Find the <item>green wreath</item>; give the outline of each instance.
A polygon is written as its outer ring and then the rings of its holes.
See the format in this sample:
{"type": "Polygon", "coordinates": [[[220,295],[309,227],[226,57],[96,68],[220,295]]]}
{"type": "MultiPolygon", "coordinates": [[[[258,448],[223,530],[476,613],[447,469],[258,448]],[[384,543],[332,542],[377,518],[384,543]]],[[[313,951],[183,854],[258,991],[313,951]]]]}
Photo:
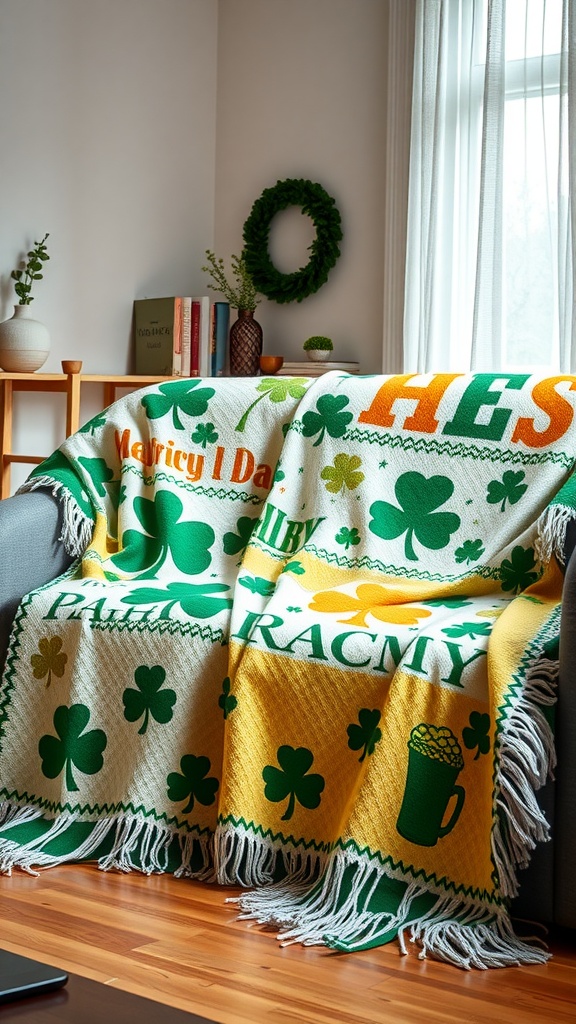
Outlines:
{"type": "Polygon", "coordinates": [[[286,179],[264,190],[260,198],[256,200],[243,228],[244,247],[243,254],[246,267],[257,290],[268,298],[279,303],[298,302],[317,291],[326,281],[329,273],[340,255],[339,242],[342,238],[341,219],[333,198],[317,183],[302,179],[286,179]],[[277,213],[291,206],[301,206],[303,214],[310,216],[316,230],[316,237],[309,248],[311,255],[308,264],[299,270],[289,274],[283,274],[274,267],[269,254],[269,234],[271,220],[277,213]]]}

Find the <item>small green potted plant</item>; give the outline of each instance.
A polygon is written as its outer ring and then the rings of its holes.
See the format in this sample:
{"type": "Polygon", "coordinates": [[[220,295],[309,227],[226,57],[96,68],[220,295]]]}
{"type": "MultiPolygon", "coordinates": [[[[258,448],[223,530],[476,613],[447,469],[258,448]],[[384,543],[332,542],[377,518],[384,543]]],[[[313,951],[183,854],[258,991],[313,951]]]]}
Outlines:
{"type": "Polygon", "coordinates": [[[19,300],[12,317],[0,323],[0,366],[5,372],[24,373],[32,373],[41,367],[48,357],[50,350],[50,335],[45,325],[30,315],[30,305],[34,299],[32,291],[35,281],[42,280],[45,261],[49,260],[46,243],[49,235],[45,234],[41,241],[34,241],[34,247],[27,254],[27,259],[22,259],[16,269],[11,272],[11,278],[15,283],[14,289],[19,300]]]}
{"type": "Polygon", "coordinates": [[[303,343],[303,348],[310,360],[317,361],[324,361],[328,360],[333,349],[333,344],[331,339],[325,336],[311,336],[303,343]]]}

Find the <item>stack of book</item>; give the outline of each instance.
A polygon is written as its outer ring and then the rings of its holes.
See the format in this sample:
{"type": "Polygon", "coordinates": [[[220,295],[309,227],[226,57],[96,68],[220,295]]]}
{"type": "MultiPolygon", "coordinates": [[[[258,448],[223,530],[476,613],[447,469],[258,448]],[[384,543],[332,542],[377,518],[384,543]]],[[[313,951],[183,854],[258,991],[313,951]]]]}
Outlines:
{"type": "Polygon", "coordinates": [[[168,297],[137,299],[134,304],[135,356],[135,373],[139,375],[164,376],[222,376],[226,372],[229,320],[229,304],[225,302],[211,302],[208,296],[188,297],[172,296],[168,297]]]}
{"type": "Polygon", "coordinates": [[[278,371],[278,375],[290,376],[317,377],[331,370],[335,370],[355,374],[359,373],[359,364],[354,362],[320,361],[306,360],[302,361],[284,361],[282,368],[278,371]]]}

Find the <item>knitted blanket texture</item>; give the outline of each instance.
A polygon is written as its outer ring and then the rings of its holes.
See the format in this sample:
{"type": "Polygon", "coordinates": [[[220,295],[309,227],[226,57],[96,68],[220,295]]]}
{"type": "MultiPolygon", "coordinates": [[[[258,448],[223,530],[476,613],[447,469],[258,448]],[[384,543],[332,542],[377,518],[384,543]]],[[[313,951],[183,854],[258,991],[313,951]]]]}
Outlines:
{"type": "Polygon", "coordinates": [[[0,870],[45,868],[69,860],[95,859],[102,869],[158,871],[247,887],[238,902],[241,915],[277,926],[283,942],[323,943],[346,952],[409,937],[426,953],[467,968],[543,962],[548,953],[516,936],[508,914],[519,868],[549,829],[534,797],[554,763],[552,728],[562,576],[560,559],[566,523],[574,516],[575,377],[489,374],[354,377],[332,372],[318,378],[184,379],[157,385],[123,398],[87,424],[32,473],[23,490],[47,486],[63,504],[63,541],[77,559],[65,575],[25,597],[16,615],[0,696],[0,870]]]}

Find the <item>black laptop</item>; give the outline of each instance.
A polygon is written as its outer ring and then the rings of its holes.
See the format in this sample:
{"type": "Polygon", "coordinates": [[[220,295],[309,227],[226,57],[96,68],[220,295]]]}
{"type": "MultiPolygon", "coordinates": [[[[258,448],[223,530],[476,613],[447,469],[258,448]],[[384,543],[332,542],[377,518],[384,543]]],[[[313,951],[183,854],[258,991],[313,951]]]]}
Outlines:
{"type": "Polygon", "coordinates": [[[4,950],[0,950],[0,1004],[14,1000],[52,991],[65,985],[69,976],[62,970],[4,950]]]}

